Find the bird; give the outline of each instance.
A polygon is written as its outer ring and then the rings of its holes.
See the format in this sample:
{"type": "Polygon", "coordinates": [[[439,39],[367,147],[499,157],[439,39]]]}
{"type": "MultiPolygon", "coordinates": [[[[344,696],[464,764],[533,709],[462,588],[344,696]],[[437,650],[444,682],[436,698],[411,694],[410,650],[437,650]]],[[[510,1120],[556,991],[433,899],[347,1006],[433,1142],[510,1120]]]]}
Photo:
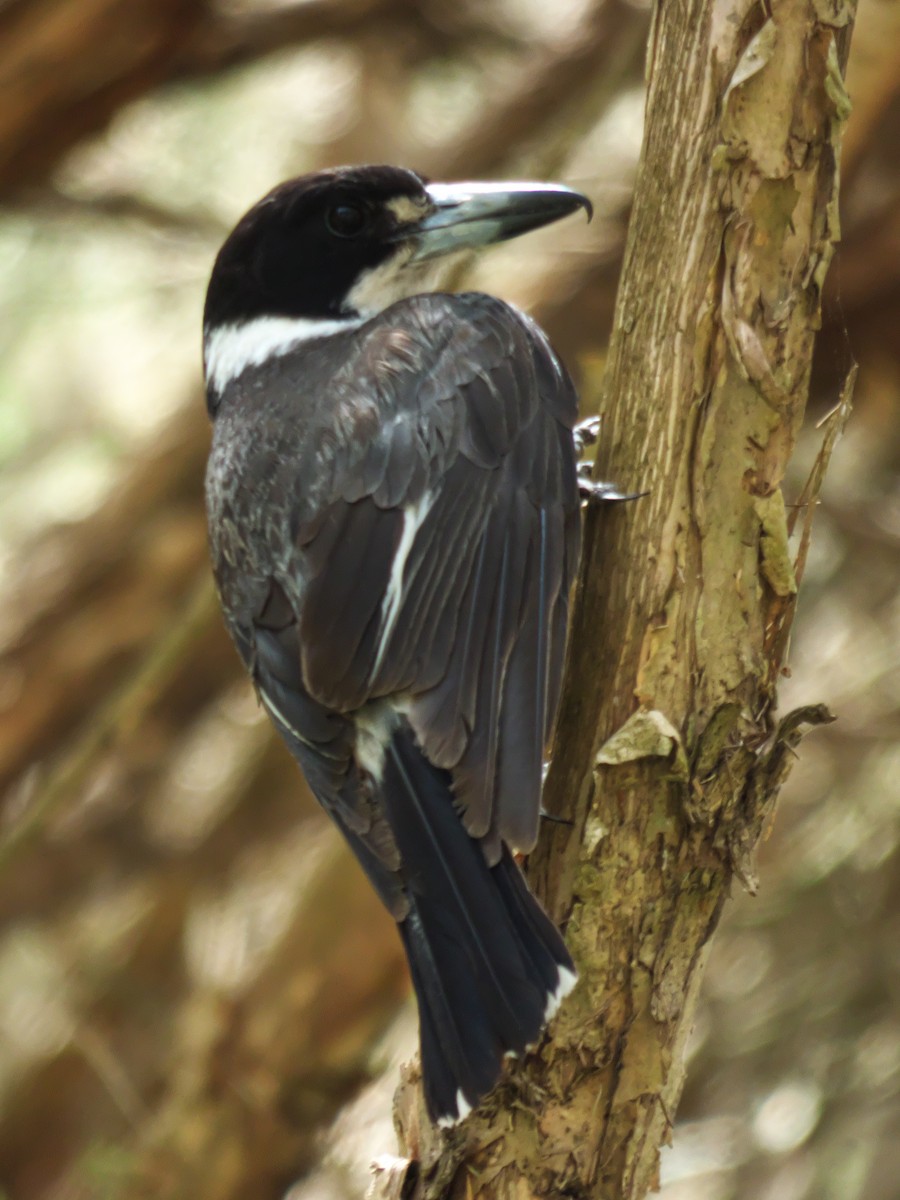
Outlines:
{"type": "Polygon", "coordinates": [[[441,1127],[458,1123],[499,1083],[506,1058],[530,1051],[578,977],[559,930],[529,889],[519,863],[538,841],[545,756],[560,694],[572,586],[580,553],[579,433],[577,391],[543,331],[524,311],[488,294],[439,290],[447,268],[465,256],[581,211],[593,212],[587,196],[555,183],[437,183],[406,167],[363,165],[322,170],[277,185],[239,220],[214,259],[203,312],[204,371],[212,437],[205,482],[212,570],[226,623],[265,710],[317,799],[340,830],[400,932],[418,1005],[422,1080],[427,1115],[441,1127]]]}

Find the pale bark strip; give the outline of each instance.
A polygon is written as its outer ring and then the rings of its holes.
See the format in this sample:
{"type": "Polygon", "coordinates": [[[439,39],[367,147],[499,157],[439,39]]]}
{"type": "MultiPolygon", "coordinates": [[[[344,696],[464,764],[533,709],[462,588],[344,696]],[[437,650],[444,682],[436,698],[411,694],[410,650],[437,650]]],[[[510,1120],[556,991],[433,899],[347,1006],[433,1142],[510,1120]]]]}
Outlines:
{"type": "Polygon", "coordinates": [[[418,1162],[415,1195],[466,1197],[590,1196],[639,1200],[657,1181],[659,1147],[669,1135],[684,1076],[684,1055],[706,952],[734,873],[752,885],[754,847],[771,812],[803,725],[828,719],[822,705],[794,714],[775,729],[771,717],[783,643],[797,595],[780,484],[803,416],[822,285],[837,236],[837,161],[847,102],[841,77],[855,8],[852,0],[775,0],[770,9],[747,0],[687,0],[658,7],[649,53],[646,135],[609,359],[599,473],[650,493],[641,503],[588,516],[581,598],[574,621],[569,676],[547,795],[548,808],[576,822],[550,830],[530,863],[531,875],[557,915],[568,919],[568,939],[583,976],[546,1045],[447,1143],[424,1120],[415,1087],[406,1084],[397,1096],[398,1120],[406,1153],[418,1162]]]}

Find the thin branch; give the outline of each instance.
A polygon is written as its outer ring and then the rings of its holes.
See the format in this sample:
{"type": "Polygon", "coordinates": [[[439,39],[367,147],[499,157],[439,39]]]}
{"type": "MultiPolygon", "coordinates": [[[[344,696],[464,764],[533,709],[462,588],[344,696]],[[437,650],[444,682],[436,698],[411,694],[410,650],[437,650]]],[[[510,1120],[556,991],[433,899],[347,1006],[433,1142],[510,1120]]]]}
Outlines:
{"type": "Polygon", "coordinates": [[[123,739],[132,734],[165,687],[179,669],[189,648],[218,617],[214,587],[209,572],[205,570],[187,599],[180,618],[164,631],[151,645],[136,667],[89,718],[45,775],[34,776],[22,811],[17,814],[0,842],[0,875],[18,852],[38,835],[76,789],[83,785],[99,762],[123,739]]]}
{"type": "Polygon", "coordinates": [[[34,218],[66,221],[75,218],[106,223],[112,220],[136,223],[162,233],[220,241],[228,231],[228,225],[211,212],[194,209],[175,209],[135,193],[122,191],[109,191],[92,194],[76,194],[51,185],[47,188],[29,189],[15,197],[10,207],[26,209],[34,218]]]}
{"type": "Polygon", "coordinates": [[[847,376],[837,405],[820,420],[817,427],[825,429],[825,435],[809,475],[788,521],[788,533],[792,536],[800,513],[804,514],[800,542],[794,564],[795,574],[798,584],[803,576],[808,552],[815,509],[833,452],[850,416],[858,373],[858,364],[854,363],[847,376]]]}
{"type": "Polygon", "coordinates": [[[509,50],[522,50],[522,42],[483,19],[475,6],[439,7],[393,0],[308,0],[302,3],[257,12],[252,6],[240,12],[217,12],[184,47],[176,65],[176,79],[196,77],[243,65],[293,45],[334,37],[401,36],[414,39],[421,55],[443,55],[463,49],[477,37],[480,46],[492,45],[509,50]]]}

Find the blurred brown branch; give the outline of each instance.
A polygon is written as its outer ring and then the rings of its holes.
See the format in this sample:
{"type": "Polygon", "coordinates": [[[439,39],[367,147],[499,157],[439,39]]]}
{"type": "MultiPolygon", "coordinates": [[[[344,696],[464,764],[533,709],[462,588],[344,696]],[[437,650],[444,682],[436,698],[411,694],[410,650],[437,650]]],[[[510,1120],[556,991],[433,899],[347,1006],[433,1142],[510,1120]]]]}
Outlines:
{"type": "Polygon", "coordinates": [[[496,170],[498,147],[516,147],[519,153],[541,147],[545,154],[550,147],[558,160],[556,164],[542,164],[545,172],[557,168],[574,140],[601,117],[609,103],[627,81],[639,78],[647,26],[646,14],[621,0],[608,0],[589,12],[577,35],[557,49],[538,51],[505,95],[498,98],[456,145],[444,148],[439,165],[442,178],[477,178],[496,170]]]}
{"type": "Polygon", "coordinates": [[[102,704],[88,715],[85,725],[43,776],[39,774],[27,792],[23,811],[19,811],[10,826],[0,834],[0,881],[7,865],[31,838],[35,837],[76,790],[83,787],[91,771],[96,769],[102,756],[114,752],[118,740],[133,733],[192,649],[199,633],[208,627],[216,611],[215,590],[209,574],[204,571],[171,624],[151,646],[123,683],[107,695],[102,704]]]}
{"type": "Polygon", "coordinates": [[[0,786],[7,787],[26,764],[44,757],[47,747],[120,679],[121,663],[155,631],[176,620],[183,596],[206,559],[202,504],[202,457],[206,434],[199,398],[196,407],[174,419],[153,450],[137,462],[112,502],[77,527],[57,530],[23,563],[10,583],[0,666],[9,678],[22,680],[22,688],[0,724],[0,786]]]}
{"type": "Polygon", "coordinates": [[[44,179],[67,150],[85,136],[102,130],[110,118],[125,104],[165,84],[194,79],[248,63],[273,52],[321,38],[359,35],[393,25],[395,37],[405,31],[419,38],[423,51],[444,52],[486,26],[459,16],[436,23],[428,7],[399,0],[318,0],[261,10],[233,10],[201,0],[97,0],[89,5],[82,0],[15,0],[0,10],[0,195],[14,195],[17,189],[44,179]]]}
{"type": "Polygon", "coordinates": [[[42,186],[18,192],[9,209],[30,211],[33,215],[43,219],[65,222],[82,219],[97,222],[113,220],[137,223],[165,233],[215,239],[223,238],[227,230],[223,221],[212,213],[195,210],[182,210],[153,201],[144,196],[119,190],[86,195],[75,195],[55,187],[42,186]]]}
{"type": "Polygon", "coordinates": [[[188,1195],[217,1200],[235,1197],[276,1197],[313,1162],[317,1154],[316,1134],[376,1069],[371,1049],[406,992],[406,973],[392,921],[371,905],[368,882],[351,865],[335,831],[313,818],[293,867],[304,883],[302,900],[284,937],[285,949],[238,999],[214,998],[189,1003],[176,1019],[168,1095],[137,1135],[132,1169],[121,1200],[177,1200],[188,1195]]]}

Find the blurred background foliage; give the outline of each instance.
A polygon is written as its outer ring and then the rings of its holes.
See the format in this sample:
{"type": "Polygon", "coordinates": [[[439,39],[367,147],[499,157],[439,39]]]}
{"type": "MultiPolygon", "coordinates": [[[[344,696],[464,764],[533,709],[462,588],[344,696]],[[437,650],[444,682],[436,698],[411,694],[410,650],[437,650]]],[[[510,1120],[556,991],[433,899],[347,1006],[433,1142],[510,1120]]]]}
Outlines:
{"type": "MultiPolygon", "coordinates": [[[[554,177],[590,192],[598,214],[491,253],[466,280],[534,310],[581,381],[586,411],[602,406],[602,372],[642,127],[642,68],[650,11],[626,0],[203,0],[10,0],[0,8],[0,870],[0,1192],[9,1200],[85,1200],[142,1197],[325,1200],[362,1197],[370,1159],[393,1148],[389,1106],[398,1066],[413,1053],[415,1020],[396,936],[270,732],[223,633],[208,581],[201,493],[207,430],[200,385],[199,328],[204,285],[217,245],[242,210],[282,177],[342,161],[399,161],[437,177],[554,177]]],[[[900,109],[900,7],[892,0],[862,0],[848,75],[854,107],[844,148],[843,243],[831,275],[806,430],[785,493],[797,498],[850,363],[861,366],[854,413],[832,462],[817,520],[781,703],[829,702],[840,720],[805,742],[761,862],[761,896],[736,895],[713,948],[673,1147],[663,1155],[664,1200],[896,1200],[900,1195],[900,109]]]]}

